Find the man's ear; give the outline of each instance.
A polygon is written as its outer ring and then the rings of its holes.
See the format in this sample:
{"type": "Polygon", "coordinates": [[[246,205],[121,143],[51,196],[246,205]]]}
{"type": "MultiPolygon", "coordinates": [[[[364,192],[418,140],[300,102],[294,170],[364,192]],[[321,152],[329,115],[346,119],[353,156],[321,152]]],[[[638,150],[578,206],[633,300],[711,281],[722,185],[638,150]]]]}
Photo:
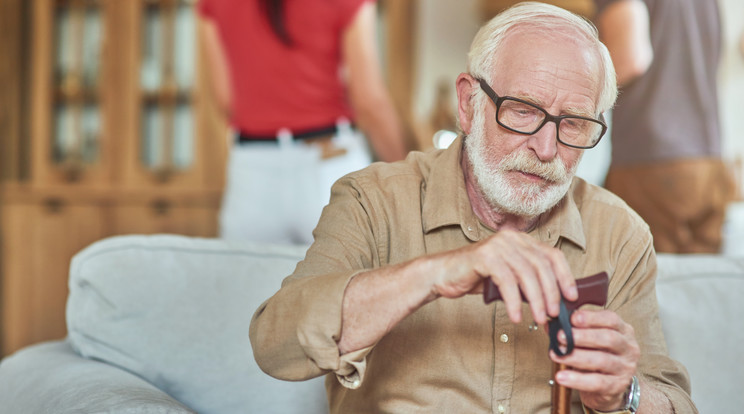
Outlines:
{"type": "Polygon", "coordinates": [[[470,135],[472,120],[474,112],[473,107],[472,96],[474,91],[473,88],[478,87],[477,82],[470,74],[462,73],[456,78],[456,86],[458,101],[458,118],[461,129],[465,135],[470,135]]]}

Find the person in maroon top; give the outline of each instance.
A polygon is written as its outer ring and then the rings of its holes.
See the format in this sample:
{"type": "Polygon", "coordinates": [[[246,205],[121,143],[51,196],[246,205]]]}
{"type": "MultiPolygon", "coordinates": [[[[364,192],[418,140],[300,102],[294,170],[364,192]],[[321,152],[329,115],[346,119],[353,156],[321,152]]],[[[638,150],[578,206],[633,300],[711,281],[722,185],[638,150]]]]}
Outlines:
{"type": "Polygon", "coordinates": [[[406,151],[401,126],[384,83],[377,54],[375,2],[367,0],[347,0],[286,2],[281,0],[200,0],[198,9],[203,21],[201,32],[213,91],[234,132],[227,177],[227,184],[220,217],[220,233],[223,238],[284,242],[308,243],[312,241],[311,232],[329,198],[331,183],[346,173],[362,168],[370,162],[367,140],[350,125],[357,124],[368,140],[376,159],[394,162],[405,157],[406,151]]]}
{"type": "Polygon", "coordinates": [[[605,187],[622,198],[650,225],[656,251],[667,253],[718,253],[722,243],[722,231],[727,205],[735,194],[733,178],[722,159],[717,86],[722,37],[718,4],[717,0],[594,0],[597,10],[596,23],[602,40],[607,46],[612,57],[621,91],[612,118],[612,157],[605,187]]]}

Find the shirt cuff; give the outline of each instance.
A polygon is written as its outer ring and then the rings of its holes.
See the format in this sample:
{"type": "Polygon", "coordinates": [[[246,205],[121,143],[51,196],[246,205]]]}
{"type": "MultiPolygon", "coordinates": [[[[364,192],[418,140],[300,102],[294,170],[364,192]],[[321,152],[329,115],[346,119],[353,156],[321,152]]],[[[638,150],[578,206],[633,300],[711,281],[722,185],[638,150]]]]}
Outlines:
{"type": "Polygon", "coordinates": [[[366,356],[372,350],[372,346],[341,355],[336,342],[341,332],[343,298],[349,282],[363,270],[350,274],[332,274],[321,276],[314,285],[304,287],[301,302],[306,302],[300,305],[298,309],[303,309],[297,331],[299,342],[308,358],[321,370],[333,372],[341,384],[346,388],[355,389],[361,386],[366,368],[366,356]]]}
{"type": "Polygon", "coordinates": [[[340,384],[346,388],[352,389],[356,389],[360,387],[362,383],[366,369],[366,355],[371,351],[372,347],[368,347],[363,349],[345,354],[340,357],[339,367],[335,372],[336,377],[340,384]]]}

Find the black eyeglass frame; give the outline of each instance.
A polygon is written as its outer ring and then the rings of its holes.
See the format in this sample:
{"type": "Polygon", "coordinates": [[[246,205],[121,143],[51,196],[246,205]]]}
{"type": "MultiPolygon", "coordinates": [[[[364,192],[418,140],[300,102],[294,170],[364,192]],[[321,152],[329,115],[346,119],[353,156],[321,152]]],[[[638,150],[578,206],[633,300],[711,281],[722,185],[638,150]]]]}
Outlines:
{"type": "Polygon", "coordinates": [[[475,78],[479,83],[481,88],[496,106],[496,111],[495,118],[497,123],[502,127],[510,131],[524,135],[532,135],[536,133],[549,122],[554,122],[556,125],[556,140],[560,143],[566,146],[579,149],[590,149],[595,147],[601,140],[608,128],[601,113],[599,119],[574,115],[569,115],[553,116],[544,109],[530,102],[517,98],[509,96],[499,97],[486,81],[480,78],[475,78]],[[545,114],[545,118],[535,130],[531,132],[525,132],[514,129],[504,124],[499,120],[498,113],[502,103],[506,100],[512,100],[527,105],[540,111],[545,114]],[[561,120],[566,119],[579,119],[591,121],[599,123],[602,127],[602,131],[594,144],[590,146],[581,146],[567,143],[561,140],[559,131],[561,120]]]}

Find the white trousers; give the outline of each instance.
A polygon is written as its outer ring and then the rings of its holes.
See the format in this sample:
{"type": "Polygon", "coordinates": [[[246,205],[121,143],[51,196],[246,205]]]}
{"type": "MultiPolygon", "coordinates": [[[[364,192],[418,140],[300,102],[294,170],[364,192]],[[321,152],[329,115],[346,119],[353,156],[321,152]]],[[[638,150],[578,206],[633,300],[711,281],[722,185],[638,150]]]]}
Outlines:
{"type": "Polygon", "coordinates": [[[334,147],[346,149],[345,154],[322,160],[320,149],[316,146],[283,136],[276,142],[262,142],[235,144],[231,147],[227,169],[227,181],[220,212],[220,237],[231,240],[246,240],[279,243],[310,244],[313,240],[312,232],[317,223],[323,208],[329,201],[331,186],[337,179],[350,172],[366,167],[372,160],[363,134],[347,128],[341,130],[333,139],[334,147]]]}

